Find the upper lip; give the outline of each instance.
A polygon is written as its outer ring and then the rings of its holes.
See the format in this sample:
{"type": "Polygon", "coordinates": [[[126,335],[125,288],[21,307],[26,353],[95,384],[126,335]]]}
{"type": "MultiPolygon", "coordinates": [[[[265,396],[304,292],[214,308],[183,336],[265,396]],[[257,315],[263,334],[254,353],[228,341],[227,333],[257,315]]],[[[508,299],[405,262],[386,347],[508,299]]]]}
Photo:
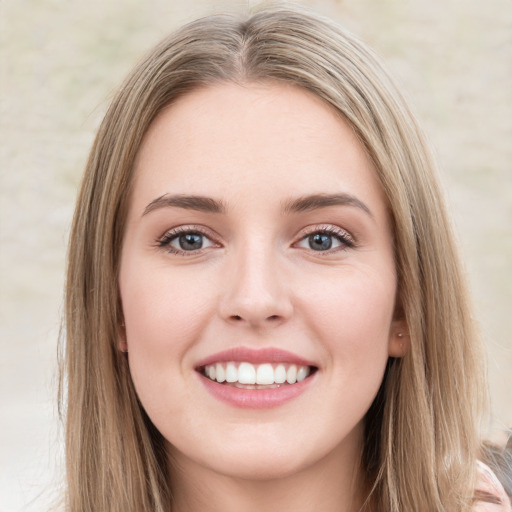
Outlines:
{"type": "Polygon", "coordinates": [[[276,348],[271,348],[253,349],[245,347],[239,347],[228,349],[211,355],[200,361],[196,367],[199,368],[219,362],[246,362],[254,364],[273,363],[289,363],[304,366],[315,366],[314,363],[296,355],[291,352],[276,348]]]}

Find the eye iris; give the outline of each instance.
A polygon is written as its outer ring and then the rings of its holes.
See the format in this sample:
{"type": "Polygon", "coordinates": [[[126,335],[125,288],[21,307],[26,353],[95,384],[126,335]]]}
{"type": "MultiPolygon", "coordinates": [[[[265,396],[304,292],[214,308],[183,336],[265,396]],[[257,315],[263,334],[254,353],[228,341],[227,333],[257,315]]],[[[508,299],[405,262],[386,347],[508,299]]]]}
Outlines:
{"type": "Polygon", "coordinates": [[[319,233],[311,234],[308,239],[311,249],[321,251],[329,250],[332,246],[332,238],[330,235],[319,233]]]}
{"type": "Polygon", "coordinates": [[[181,249],[186,250],[196,250],[202,248],[203,242],[202,235],[193,233],[184,234],[179,236],[179,244],[181,249]]]}

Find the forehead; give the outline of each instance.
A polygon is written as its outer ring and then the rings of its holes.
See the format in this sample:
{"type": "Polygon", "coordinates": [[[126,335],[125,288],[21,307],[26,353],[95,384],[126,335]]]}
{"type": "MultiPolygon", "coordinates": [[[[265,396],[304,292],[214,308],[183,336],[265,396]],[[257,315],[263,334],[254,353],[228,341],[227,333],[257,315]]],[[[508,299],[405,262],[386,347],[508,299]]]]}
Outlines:
{"type": "Polygon", "coordinates": [[[194,194],[236,201],[242,190],[251,190],[250,199],[264,198],[268,200],[311,193],[327,193],[340,192],[353,193],[384,206],[384,198],[375,177],[372,164],[350,126],[331,108],[312,94],[294,85],[270,83],[242,85],[223,83],[195,90],[162,111],[151,125],[143,141],[136,160],[133,203],[136,208],[144,208],[144,203],[166,193],[194,194]]]}

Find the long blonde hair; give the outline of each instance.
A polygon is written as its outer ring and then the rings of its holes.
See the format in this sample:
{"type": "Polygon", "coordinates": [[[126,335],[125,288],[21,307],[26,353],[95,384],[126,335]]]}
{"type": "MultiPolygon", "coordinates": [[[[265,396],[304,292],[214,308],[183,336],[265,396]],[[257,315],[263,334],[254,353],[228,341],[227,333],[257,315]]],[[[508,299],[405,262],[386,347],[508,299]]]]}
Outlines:
{"type": "Polygon", "coordinates": [[[142,60],[124,82],[111,105],[100,128],[90,154],[77,203],[69,245],[65,323],[65,362],[66,436],[67,506],[70,511],[168,512],[172,507],[164,440],[146,416],[132,385],[127,360],[117,347],[118,329],[122,320],[117,277],[134,160],[143,137],[154,117],[166,106],[193,89],[221,82],[279,81],[295,84],[317,95],[351,125],[375,166],[377,177],[385,193],[393,223],[400,308],[409,328],[410,350],[403,359],[390,359],[380,392],[365,419],[366,436],[363,461],[371,494],[368,505],[378,511],[469,511],[473,492],[478,436],[477,427],[484,401],[480,346],[476,337],[465,285],[430,153],[414,118],[400,94],[373,54],[360,42],[329,21],[294,8],[276,6],[244,18],[222,15],[212,16],[190,23],[163,41],[142,60]]]}

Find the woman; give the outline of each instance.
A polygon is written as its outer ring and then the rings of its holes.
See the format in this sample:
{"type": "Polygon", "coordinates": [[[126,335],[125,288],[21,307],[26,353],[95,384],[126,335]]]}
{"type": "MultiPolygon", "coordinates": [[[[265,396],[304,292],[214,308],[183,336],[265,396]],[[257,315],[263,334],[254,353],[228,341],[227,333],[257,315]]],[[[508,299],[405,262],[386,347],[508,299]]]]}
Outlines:
{"type": "Polygon", "coordinates": [[[108,111],[92,149],[78,201],[70,242],[66,310],[67,440],[68,510],[155,511],[209,510],[466,511],[482,505],[477,498],[506,502],[501,487],[479,489],[477,467],[479,444],[477,426],[482,409],[481,349],[476,339],[467,296],[431,157],[414,119],[400,95],[373,55],[360,43],[329,22],[298,11],[276,7],[242,20],[225,16],[205,18],[183,28],[156,47],[128,77],[108,111]]]}

